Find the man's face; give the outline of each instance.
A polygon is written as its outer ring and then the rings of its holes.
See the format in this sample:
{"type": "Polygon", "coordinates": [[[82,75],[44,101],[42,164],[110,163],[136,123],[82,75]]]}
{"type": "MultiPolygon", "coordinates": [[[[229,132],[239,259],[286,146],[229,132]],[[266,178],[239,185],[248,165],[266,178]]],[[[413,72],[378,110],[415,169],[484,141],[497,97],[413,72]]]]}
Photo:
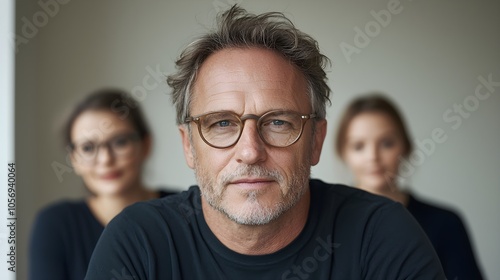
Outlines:
{"type": "MultiPolygon", "coordinates": [[[[201,139],[195,123],[191,123],[192,135],[191,141],[186,127],[181,126],[185,155],[189,166],[194,169],[204,200],[215,209],[223,213],[232,220],[240,224],[253,225],[266,224],[275,219],[298,202],[308,190],[308,182],[311,166],[318,163],[322,145],[326,131],[326,120],[321,120],[316,123],[312,120],[307,121],[301,138],[291,146],[277,148],[265,144],[259,136],[255,119],[247,119],[240,138],[234,146],[222,149],[210,147],[201,139]],[[313,124],[317,126],[315,136],[312,132],[313,124]]],[[[272,51],[254,48],[235,48],[222,50],[210,56],[201,67],[193,91],[193,98],[191,106],[191,115],[196,116],[210,112],[230,111],[239,115],[254,114],[259,116],[271,110],[289,110],[304,114],[311,114],[311,106],[305,78],[294,66],[272,51]]]]}

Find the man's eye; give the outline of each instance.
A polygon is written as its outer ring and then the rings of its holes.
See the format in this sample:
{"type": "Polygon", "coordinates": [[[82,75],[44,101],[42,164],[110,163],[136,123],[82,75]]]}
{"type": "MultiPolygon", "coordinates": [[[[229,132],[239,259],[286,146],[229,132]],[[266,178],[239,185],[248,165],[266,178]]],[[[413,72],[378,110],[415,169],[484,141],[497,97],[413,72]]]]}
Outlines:
{"type": "Polygon", "coordinates": [[[292,122],[286,120],[280,119],[270,119],[272,120],[264,121],[262,124],[262,129],[273,132],[280,132],[280,133],[292,131],[296,129],[292,122]]]}
{"type": "Polygon", "coordinates": [[[216,124],[217,126],[222,127],[226,127],[231,125],[231,122],[228,120],[221,120],[223,121],[218,121],[216,124]]]}
{"type": "Polygon", "coordinates": [[[285,124],[285,121],[281,120],[273,120],[269,123],[272,125],[277,126],[281,126],[285,124]]]}
{"type": "Polygon", "coordinates": [[[225,129],[234,128],[238,126],[238,122],[234,120],[228,119],[223,119],[219,120],[212,120],[207,127],[207,129],[212,130],[216,130],[225,129]]]}

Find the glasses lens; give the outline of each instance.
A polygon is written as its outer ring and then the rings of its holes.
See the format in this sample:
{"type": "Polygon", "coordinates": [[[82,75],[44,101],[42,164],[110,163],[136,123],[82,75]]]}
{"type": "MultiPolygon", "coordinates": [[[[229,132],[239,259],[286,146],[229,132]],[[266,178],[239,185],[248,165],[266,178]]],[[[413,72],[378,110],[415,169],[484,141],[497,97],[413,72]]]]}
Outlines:
{"type": "Polygon", "coordinates": [[[201,117],[199,123],[200,127],[200,131],[204,139],[212,145],[218,147],[225,147],[231,145],[238,139],[241,128],[241,123],[239,119],[235,114],[228,112],[215,112],[201,117]]]}
{"type": "Polygon", "coordinates": [[[284,147],[289,145],[296,141],[299,136],[301,132],[302,126],[302,121],[300,115],[292,112],[274,112],[264,115],[260,121],[260,125],[259,127],[261,135],[266,142],[271,145],[279,147],[284,147]]]}
{"type": "Polygon", "coordinates": [[[80,157],[85,160],[89,160],[93,158],[96,152],[97,148],[95,144],[91,142],[87,142],[83,143],[75,145],[75,151],[79,157],[80,155],[80,157]]]}
{"type": "Polygon", "coordinates": [[[109,149],[108,151],[114,156],[122,157],[131,155],[135,149],[136,145],[135,145],[139,137],[135,132],[131,134],[127,134],[119,135],[105,142],[98,144],[90,141],[81,143],[75,144],[73,149],[74,155],[78,156],[81,159],[86,162],[93,162],[95,159],[99,149],[109,149]]]}
{"type": "Polygon", "coordinates": [[[109,146],[111,149],[114,155],[121,156],[126,156],[131,154],[134,149],[134,145],[135,139],[133,135],[122,135],[116,137],[109,141],[109,146]]]}

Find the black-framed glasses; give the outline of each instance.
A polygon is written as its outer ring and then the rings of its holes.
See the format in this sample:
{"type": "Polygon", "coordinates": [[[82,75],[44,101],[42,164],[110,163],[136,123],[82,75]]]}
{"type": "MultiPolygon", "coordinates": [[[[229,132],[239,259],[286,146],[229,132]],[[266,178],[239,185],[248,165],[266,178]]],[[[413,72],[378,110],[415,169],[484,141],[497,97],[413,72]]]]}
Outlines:
{"type": "Polygon", "coordinates": [[[115,157],[128,157],[132,155],[136,149],[137,145],[136,144],[140,138],[138,133],[133,132],[131,133],[126,133],[117,135],[106,141],[101,143],[96,143],[92,141],[84,141],[76,143],[72,143],[70,147],[73,153],[86,162],[95,162],[97,154],[100,148],[104,146],[115,157]]]}
{"type": "Polygon", "coordinates": [[[263,142],[274,147],[286,147],[292,145],[301,137],[305,123],[310,119],[315,118],[317,114],[308,114],[304,115],[291,111],[278,110],[268,112],[260,116],[249,114],[240,116],[233,112],[227,111],[213,112],[186,118],[185,123],[194,122],[197,124],[198,130],[201,137],[205,143],[212,147],[221,149],[230,147],[236,144],[241,136],[244,126],[245,121],[249,119],[253,119],[257,121],[257,127],[259,135],[263,142]]]}

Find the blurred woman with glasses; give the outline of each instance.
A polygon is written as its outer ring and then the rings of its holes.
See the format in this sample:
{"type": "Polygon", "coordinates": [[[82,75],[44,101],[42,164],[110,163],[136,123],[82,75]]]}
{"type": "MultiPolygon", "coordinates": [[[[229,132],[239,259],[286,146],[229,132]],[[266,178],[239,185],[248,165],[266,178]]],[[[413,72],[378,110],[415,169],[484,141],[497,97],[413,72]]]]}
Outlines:
{"type": "Polygon", "coordinates": [[[353,173],[356,187],[372,193],[387,197],[404,205],[419,223],[433,245],[445,272],[447,279],[483,279],[475,259],[471,245],[464,225],[460,217],[452,210],[423,201],[412,193],[401,189],[398,181],[400,165],[403,160],[407,160],[412,151],[412,145],[409,134],[405,126],[401,115],[394,104],[387,98],[378,94],[373,94],[360,97],[351,102],[341,118],[336,137],[336,147],[337,154],[347,165],[353,173]]]}
{"type": "MultiPolygon", "coordinates": [[[[33,227],[30,248],[29,279],[83,279],[93,250],[102,232],[111,219],[128,206],[136,202],[163,197],[173,193],[161,190],[154,191],[146,187],[142,181],[142,169],[151,149],[151,134],[137,102],[124,92],[117,90],[102,90],[92,94],[78,104],[68,119],[64,129],[64,141],[69,148],[71,161],[75,172],[81,177],[90,195],[85,199],[74,201],[62,201],[45,208],[38,214],[33,227]]],[[[116,273],[120,275],[120,267],[116,273]]]]}

